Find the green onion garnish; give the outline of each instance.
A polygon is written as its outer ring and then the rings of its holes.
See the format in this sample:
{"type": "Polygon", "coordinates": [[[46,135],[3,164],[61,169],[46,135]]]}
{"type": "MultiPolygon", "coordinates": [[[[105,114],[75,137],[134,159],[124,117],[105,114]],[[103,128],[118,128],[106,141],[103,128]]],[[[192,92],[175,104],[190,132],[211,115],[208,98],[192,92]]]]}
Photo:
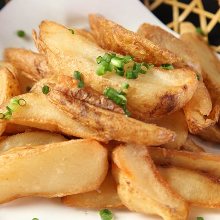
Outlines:
{"type": "Polygon", "coordinates": [[[113,220],[113,215],[111,211],[107,209],[102,209],[104,210],[100,210],[99,213],[100,216],[102,220],[113,220]]]}
{"type": "Polygon", "coordinates": [[[127,83],[123,83],[122,85],[122,89],[128,89],[129,88],[129,84],[127,83]]]}
{"type": "Polygon", "coordinates": [[[148,63],[144,63],[146,62],[142,63],[142,66],[146,67],[147,69],[148,70],[154,67],[154,64],[148,63]]]}
{"type": "Polygon", "coordinates": [[[43,94],[47,95],[50,91],[50,90],[49,86],[45,85],[42,87],[42,90],[43,94]]]}
{"type": "Polygon", "coordinates": [[[74,30],[69,28],[68,30],[73,34],[74,34],[74,30]]]}
{"type": "Polygon", "coordinates": [[[197,72],[196,74],[196,77],[199,82],[200,80],[200,76],[197,72]]]}
{"type": "Polygon", "coordinates": [[[78,71],[74,71],[74,77],[77,81],[78,79],[78,88],[83,88],[84,86],[84,82],[82,78],[82,74],[78,71]]]}
{"type": "Polygon", "coordinates": [[[203,30],[202,31],[201,27],[197,27],[196,29],[196,33],[201,34],[199,35],[205,36],[205,34],[203,30]]]}
{"type": "Polygon", "coordinates": [[[170,70],[174,69],[173,65],[171,64],[162,64],[161,66],[163,69],[170,70]]]}
{"type": "Polygon", "coordinates": [[[40,220],[38,218],[34,218],[31,220],[40,220]]]}
{"type": "Polygon", "coordinates": [[[19,30],[16,32],[18,37],[23,38],[27,35],[26,34],[23,30],[19,30]]]}
{"type": "Polygon", "coordinates": [[[204,220],[204,218],[202,217],[197,217],[197,220],[204,220]]]}
{"type": "Polygon", "coordinates": [[[129,116],[130,114],[128,110],[127,109],[127,102],[126,93],[122,92],[124,91],[119,92],[113,88],[109,87],[107,87],[104,91],[104,95],[111,100],[116,104],[120,106],[124,110],[125,114],[129,116]]]}
{"type": "Polygon", "coordinates": [[[24,99],[20,99],[12,98],[10,101],[8,106],[6,106],[6,111],[4,113],[0,113],[0,119],[6,119],[4,120],[10,119],[14,111],[15,112],[19,106],[24,106],[26,105],[26,101],[24,99]]]}

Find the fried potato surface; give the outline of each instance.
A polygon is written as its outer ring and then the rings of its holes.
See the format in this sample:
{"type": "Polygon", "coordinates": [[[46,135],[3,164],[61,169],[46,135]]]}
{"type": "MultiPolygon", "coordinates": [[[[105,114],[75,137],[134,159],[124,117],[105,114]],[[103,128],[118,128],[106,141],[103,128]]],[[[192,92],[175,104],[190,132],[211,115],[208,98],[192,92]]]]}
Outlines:
{"type": "Polygon", "coordinates": [[[151,121],[159,126],[164,127],[170,130],[175,132],[176,135],[175,136],[174,141],[172,141],[168,143],[163,145],[163,147],[170,149],[180,149],[181,147],[186,141],[188,134],[188,127],[186,122],[184,113],[182,111],[178,111],[174,113],[170,115],[169,115],[157,120],[153,121],[151,121]]]}
{"type": "Polygon", "coordinates": [[[187,205],[183,199],[171,189],[169,185],[162,178],[154,165],[146,148],[141,146],[137,147],[130,145],[122,146],[116,148],[113,152],[113,160],[115,164],[113,167],[113,173],[118,183],[118,194],[123,204],[130,210],[139,212],[147,214],[155,214],[160,216],[166,220],[170,220],[187,219],[188,209],[187,205]]]}
{"type": "Polygon", "coordinates": [[[146,74],[142,74],[136,79],[127,80],[125,78],[112,73],[108,73],[103,76],[98,76],[96,72],[98,65],[96,62],[96,58],[105,54],[106,51],[100,48],[94,43],[90,41],[78,34],[71,34],[69,30],[63,26],[49,21],[43,21],[40,26],[40,35],[37,42],[48,58],[49,65],[53,68],[54,73],[72,76],[73,73],[76,69],[82,73],[85,84],[90,86],[95,90],[102,94],[106,87],[112,87],[120,91],[122,83],[129,83],[130,86],[127,93],[128,107],[133,115],[137,115],[143,119],[160,117],[175,111],[183,107],[191,98],[197,87],[198,82],[194,72],[186,68],[170,70],[165,70],[161,68],[153,68],[146,74]]]}
{"type": "Polygon", "coordinates": [[[177,167],[159,167],[159,172],[175,191],[181,195],[186,201],[190,203],[190,205],[201,207],[212,208],[220,208],[220,186],[219,179],[200,172],[186,169],[177,167]]]}
{"type": "Polygon", "coordinates": [[[5,60],[13,64],[19,72],[22,72],[25,76],[31,80],[36,81],[37,81],[49,75],[50,73],[47,63],[46,59],[45,59],[44,55],[33,52],[32,51],[19,48],[6,48],[4,52],[4,56],[5,60]]]}
{"type": "Polygon", "coordinates": [[[4,133],[4,135],[8,136],[9,135],[14,135],[20,133],[33,131],[38,130],[38,129],[31,127],[30,127],[23,125],[15,124],[11,123],[7,123],[6,126],[4,133]]]}
{"type": "Polygon", "coordinates": [[[202,131],[198,134],[199,136],[200,137],[205,140],[210,141],[217,143],[220,143],[220,129],[218,124],[216,124],[216,125],[208,127],[208,128],[202,131]]]}
{"type": "Polygon", "coordinates": [[[171,52],[182,58],[185,63],[189,66],[193,68],[197,73],[201,74],[201,67],[197,57],[196,57],[195,53],[193,53],[188,45],[168,32],[158,26],[155,26],[147,23],[143,23],[139,28],[137,32],[139,34],[140,34],[147,39],[151,41],[155,44],[160,46],[162,48],[166,49],[171,52]]]}
{"type": "Polygon", "coordinates": [[[202,148],[204,147],[195,142],[191,136],[189,134],[185,142],[181,147],[180,150],[188,151],[193,152],[204,152],[206,151],[202,148]]]}
{"type": "Polygon", "coordinates": [[[203,172],[209,174],[218,178],[220,177],[220,156],[202,152],[191,152],[183,151],[171,150],[163,148],[158,148],[148,147],[149,153],[156,165],[168,165],[180,167],[184,168],[198,171],[203,172]]]}
{"type": "MultiPolygon", "coordinates": [[[[174,132],[164,128],[155,125],[142,122],[126,116],[123,114],[117,113],[97,107],[77,98],[74,92],[74,88],[78,84],[72,80],[67,82],[64,90],[63,87],[65,87],[60,85],[52,87],[50,92],[48,95],[49,100],[56,105],[56,107],[72,115],[72,118],[77,120],[83,125],[88,126],[98,131],[102,131],[103,135],[109,140],[114,140],[131,143],[142,144],[149,146],[155,146],[160,145],[172,140],[174,136],[174,132]]],[[[81,94],[79,90],[77,94],[81,94]]]]}
{"type": "Polygon", "coordinates": [[[0,155],[0,203],[8,202],[17,198],[29,196],[52,197],[61,197],[73,194],[86,192],[98,189],[100,185],[103,181],[106,175],[108,167],[107,152],[105,148],[97,142],[93,140],[74,140],[50,144],[31,147],[22,147],[14,148],[0,155]]]}
{"type": "Polygon", "coordinates": [[[62,136],[63,135],[48,132],[42,131],[35,131],[33,132],[27,132],[9,136],[2,140],[0,140],[0,153],[8,150],[12,148],[17,147],[30,146],[30,147],[34,146],[47,144],[61,142],[68,140],[62,136]]]}
{"type": "MultiPolygon", "coordinates": [[[[16,98],[21,98],[26,101],[26,105],[18,108],[17,111],[13,112],[11,119],[7,120],[7,122],[15,124],[23,125],[44,130],[47,130],[53,132],[60,132],[64,134],[78,137],[95,139],[102,141],[108,141],[104,137],[102,133],[83,125],[76,120],[72,120],[71,116],[57,108],[55,105],[50,102],[44,94],[27,93],[19,96],[16,98]]],[[[4,112],[4,108],[0,108],[0,112],[4,112]]]]}
{"type": "Polygon", "coordinates": [[[117,194],[117,189],[115,181],[112,176],[111,172],[109,172],[104,181],[101,185],[97,190],[85,193],[72,195],[64,197],[63,197],[61,201],[66,205],[75,207],[88,208],[96,209],[109,208],[121,208],[124,206],[123,205],[117,194]]]}
{"type": "Polygon", "coordinates": [[[118,53],[127,55],[128,54],[134,57],[137,61],[141,62],[145,61],[146,62],[155,64],[160,65],[166,63],[181,65],[182,63],[182,59],[165,49],[161,49],[158,45],[147,39],[138,34],[131,31],[127,30],[121,26],[111,21],[106,19],[102,16],[94,14],[89,15],[89,20],[92,33],[95,38],[97,43],[103,48],[118,53]]]}

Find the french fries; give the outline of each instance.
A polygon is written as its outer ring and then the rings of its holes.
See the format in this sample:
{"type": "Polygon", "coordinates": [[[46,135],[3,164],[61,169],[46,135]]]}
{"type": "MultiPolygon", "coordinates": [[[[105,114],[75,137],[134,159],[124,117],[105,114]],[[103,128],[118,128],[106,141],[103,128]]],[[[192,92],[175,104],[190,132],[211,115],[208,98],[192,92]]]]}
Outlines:
{"type": "Polygon", "coordinates": [[[197,87],[198,82],[195,73],[189,69],[185,68],[170,70],[165,70],[161,68],[152,68],[148,74],[143,74],[134,80],[128,80],[116,74],[106,74],[103,76],[99,76],[96,74],[97,68],[96,58],[105,54],[107,51],[100,48],[94,43],[88,40],[82,36],[77,34],[72,35],[68,29],[53,22],[45,21],[40,24],[40,34],[37,42],[42,51],[43,50],[54,73],[68,75],[72,76],[73,73],[76,69],[82,73],[85,85],[89,85],[95,90],[102,94],[106,87],[112,87],[120,91],[122,83],[129,83],[130,87],[127,93],[127,98],[128,108],[134,116],[140,117],[144,120],[151,118],[157,118],[182,108],[191,98],[197,87]],[[157,84],[158,80],[161,84],[157,84]]]}
{"type": "Polygon", "coordinates": [[[117,148],[113,151],[113,161],[116,165],[113,165],[113,173],[118,183],[118,194],[123,204],[130,210],[140,212],[147,214],[154,214],[158,215],[162,217],[166,220],[170,220],[187,219],[188,211],[188,207],[186,202],[177,194],[173,191],[170,187],[162,178],[154,165],[146,148],[139,146],[125,145],[127,146],[121,146],[117,148]]]}
{"type": "Polygon", "coordinates": [[[163,50],[151,41],[143,38],[137,34],[127,30],[121,26],[111,21],[106,19],[102,16],[94,14],[89,15],[89,20],[92,32],[97,42],[102,48],[122,54],[134,56],[137,61],[141,62],[145,61],[146,62],[155,64],[160,65],[165,63],[169,63],[178,65],[182,65],[182,60],[177,56],[167,50],[163,50]]]}
{"type": "Polygon", "coordinates": [[[0,153],[8,150],[12,148],[17,147],[30,146],[30,147],[34,146],[47,144],[59,142],[62,142],[68,139],[65,138],[61,135],[43,131],[36,131],[34,132],[27,132],[14,135],[6,137],[2,140],[0,140],[0,153]]]}
{"type": "Polygon", "coordinates": [[[122,208],[123,206],[122,202],[121,201],[118,196],[117,191],[116,184],[112,176],[111,172],[109,172],[104,181],[101,185],[100,188],[94,191],[89,192],[85,193],[72,195],[64,197],[63,197],[61,201],[66,205],[75,207],[88,208],[96,209],[107,208],[122,208]]]}
{"type": "MultiPolygon", "coordinates": [[[[27,105],[21,106],[18,110],[14,112],[12,116],[7,122],[31,127],[49,131],[54,132],[60,132],[67,135],[75,136],[85,138],[89,138],[98,140],[103,141],[107,141],[105,137],[103,136],[102,132],[98,132],[95,130],[83,125],[77,121],[72,119],[68,114],[64,112],[59,109],[53,104],[48,101],[46,95],[42,94],[27,93],[19,96],[16,98],[21,98],[25,100],[27,105]]],[[[0,112],[4,112],[3,106],[0,110],[0,112]]],[[[0,121],[5,121],[4,119],[0,121]]]]}
{"type": "Polygon", "coordinates": [[[211,126],[204,130],[199,133],[199,136],[203,139],[209,141],[215,142],[216,143],[220,143],[220,129],[218,125],[213,125],[215,126],[211,126]]]}
{"type": "Polygon", "coordinates": [[[8,202],[17,198],[29,196],[38,196],[50,198],[53,197],[61,197],[68,195],[86,192],[98,189],[106,175],[108,167],[107,152],[105,148],[96,141],[84,139],[86,140],[75,140],[29,147],[17,147],[0,155],[0,203],[8,202]]]}
{"type": "Polygon", "coordinates": [[[188,136],[185,142],[181,147],[180,150],[182,150],[194,152],[204,152],[206,151],[202,148],[204,147],[198,144],[193,140],[191,136],[188,135],[188,136]]]}
{"type": "Polygon", "coordinates": [[[17,48],[7,48],[4,52],[4,56],[6,61],[11,63],[15,66],[18,71],[23,73],[27,78],[35,82],[49,75],[50,73],[49,68],[45,59],[44,55],[39,54],[28,50],[17,48]]]}
{"type": "Polygon", "coordinates": [[[192,170],[176,167],[158,167],[160,173],[164,178],[176,192],[180,194],[187,202],[194,206],[210,208],[220,208],[220,187],[219,178],[214,177],[198,171],[192,170]]]}

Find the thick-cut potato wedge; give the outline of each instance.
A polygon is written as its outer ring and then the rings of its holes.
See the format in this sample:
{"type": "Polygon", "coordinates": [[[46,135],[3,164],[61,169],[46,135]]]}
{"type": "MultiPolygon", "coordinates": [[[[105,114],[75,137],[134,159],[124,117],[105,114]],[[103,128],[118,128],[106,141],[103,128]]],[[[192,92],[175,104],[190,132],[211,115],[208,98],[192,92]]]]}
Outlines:
{"type": "Polygon", "coordinates": [[[181,146],[180,150],[183,150],[193,152],[205,152],[205,151],[202,146],[201,146],[193,140],[191,136],[188,135],[188,136],[185,143],[181,146]]]}
{"type": "MultiPolygon", "coordinates": [[[[103,137],[102,131],[97,131],[93,129],[83,125],[76,120],[74,120],[66,113],[57,108],[55,105],[50,102],[44,94],[27,93],[19,96],[16,98],[21,98],[26,101],[26,105],[18,108],[17,111],[13,112],[12,118],[6,122],[16,124],[23,125],[49,131],[56,132],[61,132],[64,134],[78,137],[95,139],[102,141],[107,141],[107,139],[103,137]]],[[[3,107],[0,111],[1,112],[5,112],[3,107]]]]}
{"type": "Polygon", "coordinates": [[[5,49],[4,54],[5,60],[13,64],[19,72],[22,72],[25,76],[31,80],[36,81],[37,81],[46,76],[50,75],[50,73],[45,57],[41,54],[35,53],[31,51],[19,48],[9,48],[5,49]]]}
{"type": "Polygon", "coordinates": [[[183,113],[182,111],[178,111],[174,113],[170,115],[169,115],[157,120],[151,121],[154,123],[158,125],[159,126],[164,127],[170,130],[175,132],[176,135],[174,141],[168,143],[163,145],[163,147],[173,149],[180,149],[181,147],[186,141],[188,134],[188,129],[184,114],[183,113]]]}
{"type": "MultiPolygon", "coordinates": [[[[168,142],[172,140],[174,136],[174,132],[161,127],[159,127],[153,124],[148,124],[134,119],[126,116],[123,114],[117,113],[97,107],[93,105],[86,102],[86,100],[82,100],[76,96],[74,87],[78,84],[70,78],[70,81],[67,81],[67,83],[59,85],[50,86],[51,91],[48,95],[49,100],[56,105],[56,107],[72,115],[73,119],[77,120],[83,125],[91,127],[91,128],[102,132],[108,140],[114,140],[131,143],[142,144],[149,146],[155,146],[163,144],[168,142]]],[[[80,90],[76,93],[80,96],[80,90]]]]}
{"type": "Polygon", "coordinates": [[[40,24],[40,35],[37,42],[42,51],[43,50],[54,73],[62,74],[71,76],[76,69],[83,74],[85,85],[90,85],[95,90],[102,94],[106,87],[112,87],[120,91],[122,83],[128,82],[130,86],[127,93],[128,106],[131,112],[139,116],[141,115],[143,119],[156,118],[175,111],[183,107],[191,98],[197,86],[198,82],[194,72],[188,69],[182,68],[184,69],[165,70],[161,68],[152,68],[148,74],[143,74],[134,80],[129,80],[112,73],[105,74],[104,76],[98,76],[96,72],[98,65],[96,62],[96,58],[101,55],[104,55],[106,51],[100,48],[95,44],[77,33],[72,35],[68,29],[53,22],[45,21],[40,24]]]}
{"type": "Polygon", "coordinates": [[[216,143],[220,143],[220,129],[219,125],[213,125],[215,126],[211,126],[206,129],[202,131],[198,134],[202,139],[209,141],[211,141],[216,143]]]}
{"type": "Polygon", "coordinates": [[[148,149],[151,156],[156,165],[168,165],[180,167],[188,169],[195,170],[202,172],[207,173],[218,178],[220,177],[220,156],[202,152],[189,152],[185,151],[169,150],[171,149],[149,147],[148,149]]]}
{"type": "Polygon", "coordinates": [[[191,133],[196,134],[200,133],[203,130],[215,124],[218,120],[220,112],[220,107],[217,103],[212,109],[212,103],[211,98],[208,91],[203,82],[200,81],[197,89],[192,98],[184,107],[184,111],[189,130],[191,133]]]}
{"type": "Polygon", "coordinates": [[[200,172],[195,171],[177,167],[158,167],[160,173],[164,178],[177,193],[181,195],[184,199],[192,205],[195,206],[211,208],[220,208],[220,187],[219,178],[215,178],[214,176],[210,176],[200,172]]]}
{"type": "Polygon", "coordinates": [[[182,58],[185,63],[189,66],[193,68],[197,73],[201,74],[201,67],[197,57],[196,57],[195,53],[193,53],[188,45],[168,32],[158,26],[155,26],[147,23],[143,23],[139,28],[137,32],[137,33],[142,35],[147,39],[158,45],[162,48],[166,49],[171,52],[182,58]]]}
{"type": "Polygon", "coordinates": [[[117,194],[117,189],[116,184],[112,176],[111,172],[109,172],[104,181],[101,185],[97,190],[81,194],[77,194],[64,197],[63,197],[61,201],[66,205],[75,207],[88,208],[96,209],[109,208],[121,208],[124,206],[123,205],[117,194]]]}
{"type": "Polygon", "coordinates": [[[28,146],[32,147],[33,146],[47,144],[59,142],[64,142],[62,141],[68,140],[62,136],[63,135],[47,132],[40,131],[36,131],[34,132],[28,132],[17,134],[18,135],[9,136],[2,140],[0,140],[0,153],[8,150],[15,147],[19,147],[28,146]]]}
{"type": "Polygon", "coordinates": [[[104,147],[94,140],[74,140],[50,144],[31,147],[20,147],[14,148],[0,155],[0,203],[8,202],[17,198],[29,196],[54,197],[61,197],[68,195],[86,192],[98,189],[100,185],[103,181],[107,173],[108,166],[107,151],[104,147]]]}
{"type": "Polygon", "coordinates": [[[91,32],[85,29],[74,29],[74,34],[76,32],[81,35],[85,37],[91,41],[93,42],[97,42],[96,41],[94,37],[91,32]]]}
{"type": "Polygon", "coordinates": [[[155,64],[160,65],[165,63],[169,63],[173,64],[182,65],[182,59],[165,49],[161,49],[158,45],[147,39],[138,34],[131,31],[127,30],[121,26],[111,21],[106,19],[102,16],[95,14],[89,15],[89,20],[92,33],[95,38],[97,43],[103,48],[108,50],[127,55],[128,54],[134,57],[137,61],[141,62],[145,61],[146,62],[155,64]]]}
{"type": "Polygon", "coordinates": [[[29,92],[35,83],[33,80],[27,77],[25,72],[19,71],[18,71],[17,75],[16,75],[20,86],[21,94],[23,94],[29,92]]]}
{"type": "Polygon", "coordinates": [[[154,165],[146,148],[140,146],[136,147],[131,145],[124,146],[117,147],[113,152],[113,162],[115,163],[113,166],[113,173],[118,183],[118,194],[123,204],[129,209],[133,211],[141,212],[147,214],[155,214],[161,216],[165,220],[174,220],[187,219],[188,207],[184,200],[170,188],[168,184],[162,178],[154,165]]]}

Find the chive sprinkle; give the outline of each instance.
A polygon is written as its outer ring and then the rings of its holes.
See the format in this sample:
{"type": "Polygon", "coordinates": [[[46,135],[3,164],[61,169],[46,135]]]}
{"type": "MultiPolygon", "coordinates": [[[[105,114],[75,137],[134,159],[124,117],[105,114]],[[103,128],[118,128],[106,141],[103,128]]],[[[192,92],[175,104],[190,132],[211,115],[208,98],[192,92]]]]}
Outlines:
{"type": "Polygon", "coordinates": [[[161,66],[163,69],[170,70],[174,69],[173,65],[171,64],[162,64],[161,66]]]}
{"type": "Polygon", "coordinates": [[[68,30],[73,34],[75,33],[74,30],[69,28],[68,30]]]}
{"type": "Polygon", "coordinates": [[[127,83],[123,83],[122,85],[122,89],[128,89],[129,88],[129,84],[127,83]]]}
{"type": "Polygon", "coordinates": [[[204,220],[204,218],[202,217],[197,217],[197,220],[204,220]]]}
{"type": "Polygon", "coordinates": [[[31,220],[40,220],[38,218],[34,218],[31,220]]]}
{"type": "Polygon", "coordinates": [[[199,82],[200,80],[200,76],[197,72],[196,74],[196,77],[199,82]]]}
{"type": "Polygon", "coordinates": [[[107,209],[103,209],[99,211],[99,214],[102,220],[113,220],[113,215],[111,211],[107,209]]]}
{"type": "Polygon", "coordinates": [[[196,33],[201,34],[199,35],[205,36],[205,34],[201,27],[197,27],[196,29],[196,33]]]}
{"type": "Polygon", "coordinates": [[[18,37],[23,38],[27,35],[26,34],[23,30],[19,30],[16,32],[18,37]]]}
{"type": "Polygon", "coordinates": [[[43,94],[47,95],[50,91],[50,90],[49,86],[45,85],[42,87],[42,90],[43,94]]]}
{"type": "Polygon", "coordinates": [[[78,79],[78,88],[83,88],[84,86],[84,82],[82,78],[82,74],[78,71],[74,71],[74,77],[77,81],[78,79]]]}

